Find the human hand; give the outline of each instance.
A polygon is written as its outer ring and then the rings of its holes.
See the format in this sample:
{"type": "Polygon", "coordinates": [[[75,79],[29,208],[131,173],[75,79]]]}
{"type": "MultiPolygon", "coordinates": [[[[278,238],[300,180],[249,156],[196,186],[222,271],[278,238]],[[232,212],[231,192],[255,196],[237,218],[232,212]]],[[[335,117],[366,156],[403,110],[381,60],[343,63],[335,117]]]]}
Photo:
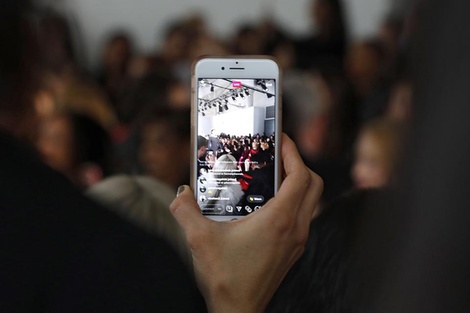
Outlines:
{"type": "Polygon", "coordinates": [[[262,312],[289,269],[303,252],[308,235],[309,225],[323,189],[323,183],[320,177],[311,171],[304,165],[292,140],[284,135],[282,139],[282,157],[285,173],[285,178],[277,194],[259,210],[239,220],[230,222],[215,222],[202,215],[192,192],[187,186],[172,203],[170,207],[172,213],[184,230],[192,252],[195,272],[201,291],[205,297],[209,312],[226,313],[232,312],[257,313],[262,312]]]}

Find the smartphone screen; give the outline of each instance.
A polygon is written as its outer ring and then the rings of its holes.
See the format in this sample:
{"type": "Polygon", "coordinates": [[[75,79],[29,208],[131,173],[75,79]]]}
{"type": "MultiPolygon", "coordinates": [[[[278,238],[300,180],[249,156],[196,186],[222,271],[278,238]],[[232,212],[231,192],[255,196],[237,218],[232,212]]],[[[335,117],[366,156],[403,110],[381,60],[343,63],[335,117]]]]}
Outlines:
{"type": "Polygon", "coordinates": [[[203,214],[209,217],[223,217],[218,220],[228,217],[243,216],[259,210],[277,191],[279,173],[278,156],[279,135],[278,77],[263,77],[262,73],[243,73],[251,78],[237,77],[223,77],[237,74],[226,75],[221,65],[221,77],[211,77],[198,76],[194,81],[195,96],[193,106],[195,116],[194,131],[197,138],[196,154],[197,160],[194,170],[195,184],[195,196],[203,214]]]}

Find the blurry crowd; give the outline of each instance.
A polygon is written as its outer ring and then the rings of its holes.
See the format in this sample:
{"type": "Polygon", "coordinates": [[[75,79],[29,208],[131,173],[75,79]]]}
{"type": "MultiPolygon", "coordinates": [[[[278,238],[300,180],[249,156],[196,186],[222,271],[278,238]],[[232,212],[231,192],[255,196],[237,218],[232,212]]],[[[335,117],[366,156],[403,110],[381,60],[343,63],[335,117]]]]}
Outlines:
{"type": "MultiPolygon", "coordinates": [[[[294,139],[307,165],[320,174],[325,182],[324,202],[329,202],[352,188],[382,188],[393,183],[407,129],[413,121],[413,88],[408,75],[408,57],[412,36],[418,24],[419,10],[415,7],[405,17],[385,16],[374,37],[357,40],[349,38],[341,0],[312,0],[309,8],[314,26],[311,35],[301,38],[291,36],[272,19],[266,18],[256,23],[239,26],[232,38],[217,38],[207,26],[203,16],[193,16],[175,21],[167,27],[161,48],[147,55],[136,52],[132,36],[121,30],[111,33],[102,49],[99,67],[90,73],[77,60],[76,39],[66,18],[53,9],[43,9],[34,18],[34,28],[31,32],[36,38],[32,51],[39,60],[39,66],[30,69],[34,75],[33,84],[21,94],[34,104],[34,112],[24,111],[20,105],[1,114],[2,124],[11,128],[17,136],[32,145],[44,161],[65,175],[81,189],[85,189],[114,174],[140,174],[152,177],[174,189],[180,185],[189,183],[190,141],[190,74],[192,60],[202,55],[227,55],[232,54],[253,55],[266,54],[276,57],[283,71],[283,131],[294,139]]],[[[244,162],[254,150],[272,150],[272,138],[268,136],[231,137],[218,134],[216,148],[208,137],[201,159],[208,152],[233,155],[241,169],[248,171],[244,162]]]]}

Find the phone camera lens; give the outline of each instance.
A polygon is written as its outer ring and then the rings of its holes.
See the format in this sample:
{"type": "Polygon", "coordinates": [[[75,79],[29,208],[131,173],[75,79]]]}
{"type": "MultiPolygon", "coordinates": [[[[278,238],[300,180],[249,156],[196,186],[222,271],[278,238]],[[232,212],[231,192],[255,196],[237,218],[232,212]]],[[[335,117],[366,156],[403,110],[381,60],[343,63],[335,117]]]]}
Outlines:
{"type": "Polygon", "coordinates": [[[236,61],[236,65],[237,64],[240,62],[236,61]]]}
{"type": "Polygon", "coordinates": [[[221,67],[222,70],[225,70],[225,67],[221,67]]]}

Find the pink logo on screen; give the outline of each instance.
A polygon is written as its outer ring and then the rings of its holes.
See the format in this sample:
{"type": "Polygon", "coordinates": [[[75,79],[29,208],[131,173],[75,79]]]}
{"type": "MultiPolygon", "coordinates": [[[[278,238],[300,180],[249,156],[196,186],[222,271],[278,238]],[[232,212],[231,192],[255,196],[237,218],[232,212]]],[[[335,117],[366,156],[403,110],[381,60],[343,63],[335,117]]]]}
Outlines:
{"type": "Polygon", "coordinates": [[[242,86],[241,82],[237,81],[233,81],[232,84],[233,88],[241,88],[242,86]]]}

